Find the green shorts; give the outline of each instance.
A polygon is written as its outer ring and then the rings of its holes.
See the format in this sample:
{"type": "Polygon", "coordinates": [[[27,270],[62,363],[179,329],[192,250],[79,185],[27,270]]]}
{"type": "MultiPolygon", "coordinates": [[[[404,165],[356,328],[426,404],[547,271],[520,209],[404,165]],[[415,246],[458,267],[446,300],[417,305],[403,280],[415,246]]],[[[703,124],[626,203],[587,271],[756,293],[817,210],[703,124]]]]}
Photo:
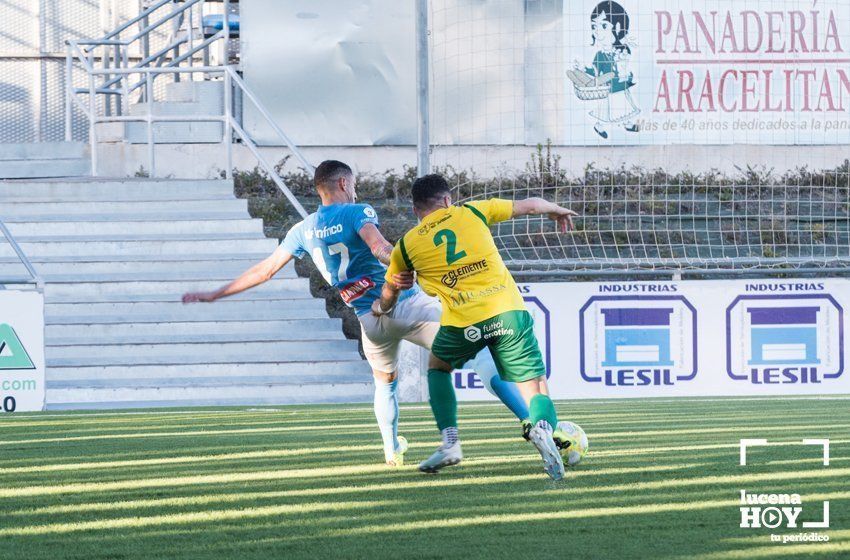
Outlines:
{"type": "Polygon", "coordinates": [[[520,382],[546,375],[544,361],[533,328],[533,320],[528,310],[505,312],[467,327],[441,326],[432,345],[432,354],[455,368],[459,368],[488,346],[501,377],[504,381],[520,382]]]}

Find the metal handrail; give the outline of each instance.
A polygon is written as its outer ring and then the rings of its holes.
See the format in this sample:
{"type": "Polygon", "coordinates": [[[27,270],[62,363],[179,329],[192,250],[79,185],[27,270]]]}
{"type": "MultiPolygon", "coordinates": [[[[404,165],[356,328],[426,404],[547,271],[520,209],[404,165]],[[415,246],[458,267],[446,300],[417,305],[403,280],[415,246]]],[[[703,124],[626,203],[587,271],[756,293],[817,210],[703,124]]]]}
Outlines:
{"type": "MultiPolygon", "coordinates": [[[[32,281],[27,283],[31,283],[35,284],[38,291],[43,291],[45,283],[16,241],[14,237],[8,229],[4,222],[0,219],[0,231],[8,242],[20,261],[26,269],[32,281]]],[[[22,283],[15,279],[10,279],[4,280],[0,277],[0,283],[22,283]]]]}
{"type": "Polygon", "coordinates": [[[178,10],[174,10],[156,22],[141,30],[127,41],[130,43],[134,42],[161,26],[161,25],[182,14],[196,4],[205,0],[189,0],[186,2],[182,2],[182,7],[178,10]]]}
{"type": "Polygon", "coordinates": [[[66,138],[70,140],[72,108],[78,105],[88,120],[91,151],[92,175],[97,175],[98,164],[96,124],[112,122],[143,122],[147,124],[147,147],[150,176],[156,176],[156,159],[153,126],[159,122],[221,122],[225,129],[222,141],[226,151],[226,178],[232,178],[232,147],[235,135],[248,148],[274,183],[301,216],[305,217],[307,213],[271,163],[265,158],[252,138],[242,127],[233,114],[233,94],[236,88],[251,102],[265,121],[305,169],[312,172],[315,168],[276,122],[254,93],[250,90],[232,66],[192,66],[194,55],[222,38],[227,46],[230,37],[229,20],[229,0],[224,1],[223,29],[196,44],[191,29],[193,25],[191,8],[200,3],[202,13],[204,0],[189,0],[153,24],[147,25],[130,39],[120,40],[120,33],[136,23],[145,22],[151,14],[173,0],[161,0],[103,38],[95,40],[66,40],[66,85],[67,93],[66,116],[66,138]],[[180,74],[222,75],[224,93],[223,114],[174,116],[153,114],[153,81],[157,75],[172,74],[178,82],[180,74]],[[146,40],[149,32],[183,14],[189,10],[190,49],[182,55],[175,50],[175,56],[164,68],[150,64],[187,41],[177,37],[154,55],[147,54],[136,66],[128,66],[127,46],[140,39],[146,40]],[[120,115],[123,102],[127,102],[130,93],[144,86],[144,102],[147,107],[146,115],[120,115]],[[98,95],[120,95],[117,115],[112,115],[108,109],[105,116],[97,116],[96,101],[98,95]],[[94,67],[94,50],[99,47],[115,48],[115,67],[105,63],[103,68],[94,67]],[[87,77],[88,87],[73,88],[74,59],[81,60],[87,77]],[[143,78],[129,86],[128,77],[140,73],[143,78]],[[76,94],[84,94],[88,99],[88,109],[77,99],[76,94]],[[188,66],[179,66],[188,59],[188,66]]]}
{"type": "Polygon", "coordinates": [[[253,92],[245,85],[232,66],[197,66],[199,67],[129,68],[110,68],[102,69],[94,68],[88,73],[92,82],[95,76],[118,74],[124,76],[141,73],[145,75],[147,113],[143,115],[117,115],[95,116],[90,92],[90,105],[87,115],[90,120],[90,132],[93,136],[91,152],[93,174],[97,175],[97,157],[95,124],[111,122],[144,122],[148,124],[148,165],[152,176],[156,175],[156,163],[153,136],[153,124],[159,122],[222,122],[226,128],[223,140],[226,151],[226,177],[232,179],[232,133],[236,135],[255,157],[274,183],[302,217],[307,217],[307,212],[291,191],[270,162],[262,155],[257,145],[246,131],[242,128],[233,115],[231,99],[234,86],[239,88],[244,97],[252,101],[260,114],[278,135],[300,163],[309,171],[315,170],[300,150],[277,124],[253,92]],[[153,77],[160,74],[180,74],[189,73],[221,74],[224,78],[224,92],[225,98],[223,115],[154,115],[152,111],[153,101],[152,89],[153,77]]]}
{"type": "Polygon", "coordinates": [[[226,68],[231,77],[231,79],[240,89],[245,97],[249,98],[267,122],[284,143],[288,147],[303,166],[309,171],[314,171],[315,169],[304,157],[297,147],[278,125],[257,98],[253,92],[249,89],[231,66],[227,66],[226,68]]]}
{"type": "Polygon", "coordinates": [[[150,6],[144,10],[137,16],[129,20],[108,34],[103,38],[107,39],[118,35],[123,31],[145,19],[152,13],[164,5],[173,2],[173,0],[161,0],[158,2],[150,6]]]}
{"type": "MultiPolygon", "coordinates": [[[[151,6],[138,15],[100,39],[85,39],[65,42],[79,46],[104,47],[114,46],[116,51],[114,55],[116,60],[120,57],[126,60],[129,46],[141,39],[145,42],[151,33],[175,18],[183,18],[188,10],[191,15],[193,6],[201,4],[201,11],[206,0],[189,0],[180,3],[180,7],[171,11],[152,24],[148,24],[129,39],[120,39],[120,33],[135,24],[141,22],[146,22],[151,15],[164,6],[171,4],[175,4],[174,0],[162,0],[151,6]]],[[[177,49],[188,40],[184,38],[175,37],[167,46],[153,55],[145,54],[144,58],[134,67],[141,68],[153,61],[162,57],[170,51],[177,49]]],[[[226,43],[230,37],[229,30],[226,25],[216,36],[204,41],[200,47],[193,47],[189,56],[179,56],[170,64],[178,64],[207,47],[216,40],[223,37],[226,43]]],[[[101,85],[99,93],[112,93],[105,90],[121,81],[115,78],[104,81],[101,85]]],[[[224,3],[224,23],[228,23],[229,0],[224,3]]],[[[191,31],[193,23],[190,16],[189,25],[190,29],[189,40],[194,42],[194,36],[191,31]]],[[[143,82],[135,85],[130,91],[142,86],[143,82]]],[[[104,61],[111,55],[107,50],[104,61]]],[[[116,89],[113,93],[122,93],[116,89]]],[[[86,58],[84,54],[79,58],[86,58]]]]}

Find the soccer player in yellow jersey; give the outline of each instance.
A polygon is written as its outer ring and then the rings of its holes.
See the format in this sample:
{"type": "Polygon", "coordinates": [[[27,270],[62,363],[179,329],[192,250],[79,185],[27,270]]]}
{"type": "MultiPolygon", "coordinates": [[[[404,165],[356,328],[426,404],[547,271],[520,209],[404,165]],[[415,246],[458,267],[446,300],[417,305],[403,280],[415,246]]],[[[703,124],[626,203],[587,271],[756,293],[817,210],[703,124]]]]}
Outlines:
{"type": "Polygon", "coordinates": [[[511,275],[501,259],[489,228],[492,224],[525,215],[548,215],[563,232],[572,228],[573,211],[539,198],[515,201],[498,199],[470,202],[461,206],[453,206],[448,182],[440,175],[429,175],[415,180],[412,192],[414,212],[420,220],[419,226],[406,233],[393,250],[381,298],[374,301],[372,310],[375,315],[391,314],[399,294],[393,277],[406,271],[415,271],[424,292],[438,297],[443,305],[440,328],[432,346],[428,375],[431,408],[443,437],[443,445],[418,467],[425,472],[436,472],[444,467],[459,463],[462,457],[457,431],[457,404],[450,372],[468,361],[484,348],[489,346],[501,378],[515,383],[529,406],[532,426],[529,437],[542,456],[547,474],[557,481],[564,477],[564,465],[552,432],[558,426],[555,408],[549,397],[542,355],[533,331],[533,320],[511,275]]]}

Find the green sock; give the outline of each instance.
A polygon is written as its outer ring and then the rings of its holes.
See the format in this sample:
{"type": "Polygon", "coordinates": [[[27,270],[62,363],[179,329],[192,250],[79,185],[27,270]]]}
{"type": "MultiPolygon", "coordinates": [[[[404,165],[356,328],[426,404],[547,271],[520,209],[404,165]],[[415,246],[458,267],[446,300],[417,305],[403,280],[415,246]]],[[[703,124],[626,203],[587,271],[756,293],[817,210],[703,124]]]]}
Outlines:
{"type": "Polygon", "coordinates": [[[538,421],[543,420],[549,423],[554,431],[557,427],[557,417],[554,405],[552,401],[547,395],[537,394],[531,399],[529,408],[532,426],[536,426],[538,421]]]}
{"type": "Polygon", "coordinates": [[[430,398],[429,401],[440,432],[449,427],[457,427],[457,402],[452,380],[451,374],[437,369],[428,369],[428,382],[430,398]]]}

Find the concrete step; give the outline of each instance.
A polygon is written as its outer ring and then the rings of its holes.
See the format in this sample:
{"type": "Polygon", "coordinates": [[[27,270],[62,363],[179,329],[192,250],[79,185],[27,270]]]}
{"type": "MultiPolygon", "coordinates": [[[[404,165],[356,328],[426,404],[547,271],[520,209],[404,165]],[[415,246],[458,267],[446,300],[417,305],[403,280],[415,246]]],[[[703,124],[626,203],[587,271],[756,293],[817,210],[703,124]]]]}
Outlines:
{"type": "Polygon", "coordinates": [[[275,378],[279,382],[291,380],[306,383],[371,382],[371,370],[364,360],[346,361],[320,361],[261,363],[197,364],[165,365],[53,367],[49,370],[47,382],[52,386],[59,383],[81,385],[85,383],[92,385],[97,383],[118,385],[143,380],[183,380],[183,384],[189,384],[195,379],[211,379],[229,378],[237,382],[244,378],[262,377],[275,378]]]}
{"type": "MultiPolygon", "coordinates": [[[[102,255],[97,254],[87,255],[29,256],[32,263],[71,263],[75,264],[98,263],[112,263],[119,264],[123,263],[131,266],[148,264],[152,266],[174,267],[174,263],[181,263],[181,265],[188,265],[192,263],[203,263],[213,260],[219,261],[223,264],[247,261],[256,262],[269,256],[269,252],[219,253],[197,252],[199,253],[186,253],[164,254],[160,255],[144,254],[102,255]]],[[[0,256],[0,263],[18,262],[15,257],[0,256]]]]}
{"type": "MultiPolygon", "coordinates": [[[[224,128],[221,123],[211,122],[160,122],[153,125],[153,143],[158,144],[187,144],[222,143],[224,135],[224,128]]],[[[147,123],[126,122],[125,127],[125,141],[132,144],[146,144],[148,140],[147,123]]],[[[214,113],[207,111],[197,113],[206,116],[214,113]]]]}
{"type": "Polygon", "coordinates": [[[80,213],[45,213],[37,209],[33,212],[16,215],[3,214],[0,207],[0,215],[6,224],[34,222],[48,223],[53,222],[71,222],[75,223],[86,222],[102,223],[117,222],[152,222],[165,220],[177,222],[218,220],[222,221],[243,220],[249,217],[244,208],[233,207],[228,209],[191,211],[182,210],[174,205],[158,211],[150,210],[143,212],[134,212],[131,206],[118,212],[90,214],[80,213]]]}
{"type": "Polygon", "coordinates": [[[103,344],[126,345],[180,343],[251,342],[305,341],[320,340],[346,340],[338,324],[336,329],[320,331],[312,329],[292,329],[285,331],[268,331],[221,333],[202,333],[131,335],[122,336],[114,335],[104,335],[93,337],[84,330],[80,329],[78,335],[71,337],[54,337],[49,340],[49,347],[72,346],[91,343],[92,339],[103,344]]]}
{"type": "Polygon", "coordinates": [[[52,159],[4,160],[0,161],[0,179],[28,178],[85,176],[91,174],[91,164],[89,158],[71,159],[52,159]]]}
{"type": "Polygon", "coordinates": [[[234,321],[270,321],[304,319],[324,319],[328,318],[324,300],[308,298],[294,300],[256,301],[240,299],[236,296],[209,304],[183,304],[178,301],[168,302],[62,303],[50,303],[45,310],[45,321],[47,325],[94,323],[106,324],[137,323],[234,321]]]}
{"type": "Polygon", "coordinates": [[[270,386],[283,384],[292,386],[309,385],[320,385],[362,383],[371,383],[371,375],[367,376],[357,375],[343,375],[313,379],[309,378],[305,379],[298,376],[287,377],[254,375],[241,377],[235,379],[228,375],[221,375],[212,377],[169,377],[134,379],[121,379],[54,381],[46,381],[47,389],[108,389],[181,388],[185,387],[208,388],[253,385],[263,385],[270,386]]]}
{"type": "Polygon", "coordinates": [[[47,390],[47,410],[141,408],[207,406],[239,406],[370,402],[374,396],[372,382],[365,383],[317,384],[290,384],[236,385],[209,387],[198,387],[194,385],[183,387],[141,388],[72,388],[47,390]]]}
{"type": "Polygon", "coordinates": [[[95,323],[64,325],[46,325],[45,336],[50,345],[60,345],[77,344],[79,339],[95,340],[106,343],[111,338],[132,338],[136,343],[174,341],[196,341],[213,340],[209,337],[217,337],[215,341],[222,341],[224,337],[258,336],[257,340],[299,339],[320,338],[324,336],[332,338],[342,337],[341,323],[340,319],[321,318],[272,321],[242,321],[218,322],[214,321],[143,323],[130,322],[114,324],[102,323],[95,323]]]}
{"type": "Polygon", "coordinates": [[[125,179],[101,179],[103,180],[81,181],[58,180],[48,181],[0,181],[0,199],[10,202],[93,201],[134,201],[219,199],[234,197],[233,184],[232,180],[196,180],[155,179],[147,180],[125,179]]]}
{"type": "Polygon", "coordinates": [[[87,144],[80,142],[38,142],[36,143],[0,143],[0,160],[14,160],[47,159],[52,158],[67,159],[82,158],[87,156],[87,144]]]}
{"type": "Polygon", "coordinates": [[[113,143],[124,142],[124,122],[101,122],[95,124],[96,137],[99,143],[113,143]]]}
{"type": "MultiPolygon", "coordinates": [[[[129,299],[129,301],[141,301],[145,296],[160,294],[174,294],[175,299],[189,291],[210,291],[221,287],[224,281],[208,280],[170,281],[118,281],[86,282],[50,282],[45,285],[45,300],[54,302],[60,299],[87,298],[94,296],[126,296],[139,299],[129,299]]],[[[273,278],[262,285],[238,295],[245,297],[261,294],[275,295],[280,294],[282,298],[298,299],[311,297],[309,291],[309,281],[305,278],[273,278]]]]}
{"type": "Polygon", "coordinates": [[[204,241],[268,239],[260,232],[228,232],[224,233],[212,232],[199,233],[192,232],[180,234],[147,232],[134,234],[118,233],[104,233],[69,235],[32,235],[16,236],[16,240],[20,243],[55,243],[59,242],[66,243],[92,242],[137,241],[204,241]]]}
{"type": "Polygon", "coordinates": [[[131,236],[154,233],[161,235],[175,235],[213,233],[221,234],[236,233],[263,233],[263,221],[246,218],[230,220],[154,221],[122,221],[100,222],[79,221],[63,222],[41,222],[37,221],[9,223],[8,227],[15,238],[38,235],[48,236],[109,235],[119,234],[131,236]]]}
{"type": "MultiPolygon", "coordinates": [[[[271,254],[278,245],[277,240],[264,238],[256,239],[224,239],[208,241],[204,240],[187,241],[173,240],[147,241],[134,241],[40,242],[21,242],[20,246],[28,257],[53,256],[120,255],[124,254],[135,255],[158,255],[178,253],[205,252],[209,254],[222,253],[231,253],[243,250],[247,252],[271,254]]],[[[14,256],[14,250],[7,244],[1,244],[0,249],[0,256],[9,257],[14,256]]]]}
{"type": "MultiPolygon", "coordinates": [[[[152,128],[153,142],[158,143],[218,143],[223,141],[224,127],[221,122],[185,122],[158,122],[153,124],[152,128]]],[[[223,116],[223,101],[218,97],[201,97],[194,101],[184,102],[155,102],[149,107],[147,103],[131,104],[129,109],[131,115],[144,116],[150,111],[153,115],[165,116],[170,115],[182,116],[217,117],[223,116]]],[[[125,140],[130,143],[148,143],[148,124],[144,122],[125,122],[125,140]]]]}
{"type": "Polygon", "coordinates": [[[355,360],[360,358],[357,342],[352,340],[315,340],[311,341],[236,342],[186,343],[94,345],[60,346],[48,346],[45,351],[47,367],[66,366],[183,364],[225,363],[268,363],[285,362],[355,360]]]}
{"type": "MultiPolygon", "coordinates": [[[[148,271],[123,273],[83,274],[69,274],[43,273],[44,265],[34,265],[46,283],[91,283],[114,282],[151,281],[157,282],[162,281],[185,281],[189,282],[208,281],[217,281],[220,285],[235,278],[248,269],[249,265],[244,268],[193,270],[148,271]]],[[[286,267],[276,275],[275,279],[299,278],[292,267],[286,267]]],[[[4,264],[0,268],[0,274],[4,274],[6,269],[4,264]]],[[[18,270],[10,268],[11,272],[18,270]]]]}
{"type": "Polygon", "coordinates": [[[247,207],[247,200],[243,199],[230,198],[218,200],[185,200],[141,201],[76,201],[44,202],[4,202],[0,212],[3,219],[19,216],[63,215],[67,216],[85,214],[112,214],[146,213],[155,215],[165,212],[179,213],[218,212],[241,212],[241,218],[248,218],[247,207]]]}
{"type": "MultiPolygon", "coordinates": [[[[184,101],[175,101],[171,100],[163,101],[154,101],[150,110],[153,115],[158,116],[191,116],[195,115],[207,117],[218,117],[222,116],[223,99],[218,96],[201,96],[195,99],[188,99],[184,101]]],[[[131,103],[129,109],[129,113],[134,116],[147,116],[150,106],[146,103],[131,103]]]]}
{"type": "Polygon", "coordinates": [[[223,107],[223,93],[224,81],[183,81],[179,82],[170,82],[165,85],[165,101],[169,103],[180,103],[203,102],[211,106],[223,107]]]}
{"type": "MultiPolygon", "coordinates": [[[[107,262],[64,262],[34,263],[34,266],[47,282],[76,282],[173,280],[217,280],[222,281],[231,280],[261,260],[246,260],[166,262],[123,262],[119,261],[107,262]]],[[[21,272],[21,263],[0,263],[0,275],[21,272]]],[[[297,278],[294,266],[289,265],[279,271],[274,278],[297,278]]]]}
{"type": "MultiPolygon", "coordinates": [[[[181,298],[185,291],[172,291],[160,293],[128,293],[124,292],[108,293],[88,292],[81,290],[72,294],[62,295],[52,293],[45,293],[45,303],[58,304],[117,303],[158,303],[181,303],[181,298]]],[[[231,296],[227,300],[238,301],[252,301],[269,303],[282,300],[295,300],[299,298],[313,299],[311,295],[302,291],[284,290],[268,287],[260,287],[231,296]]],[[[214,282],[212,286],[219,287],[226,282],[214,282]]],[[[215,289],[211,287],[203,291],[215,289]]]]}

